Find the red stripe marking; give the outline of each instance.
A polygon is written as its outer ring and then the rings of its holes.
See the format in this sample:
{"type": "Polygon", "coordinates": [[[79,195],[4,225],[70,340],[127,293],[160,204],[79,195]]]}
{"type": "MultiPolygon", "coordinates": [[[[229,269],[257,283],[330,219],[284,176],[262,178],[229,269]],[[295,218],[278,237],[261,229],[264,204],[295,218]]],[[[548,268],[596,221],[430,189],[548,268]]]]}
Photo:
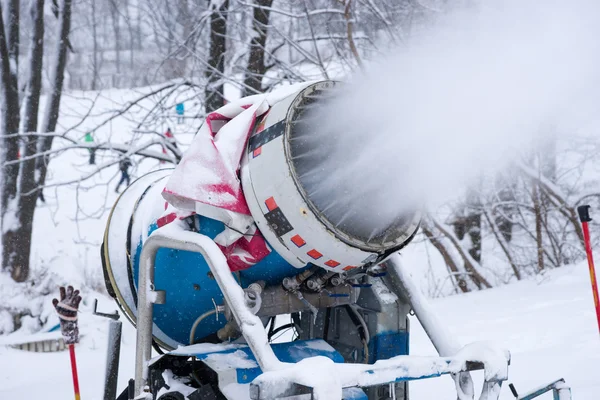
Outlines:
{"type": "Polygon", "coordinates": [[[321,258],[323,255],[315,249],[313,249],[309,251],[308,250],[307,255],[308,255],[312,258],[316,260],[317,259],[321,258]]]}
{"type": "Polygon", "coordinates": [[[170,223],[176,219],[177,217],[176,213],[172,212],[174,213],[170,213],[157,219],[156,223],[159,228],[170,223]]]}
{"type": "Polygon", "coordinates": [[[346,267],[342,269],[345,271],[347,271],[358,267],[354,266],[346,266],[346,267]]]}
{"type": "Polygon", "coordinates": [[[266,206],[269,211],[273,211],[275,209],[279,207],[272,196],[265,201],[266,206]]]}
{"type": "Polygon", "coordinates": [[[324,263],[328,266],[334,268],[340,265],[340,263],[334,260],[330,260],[324,263]]]}
{"type": "Polygon", "coordinates": [[[296,235],[292,237],[291,238],[290,240],[299,248],[305,245],[306,243],[300,235],[296,235]]]}
{"type": "Polygon", "coordinates": [[[262,146],[257,148],[253,151],[253,156],[254,158],[259,156],[261,154],[262,150],[262,146]]]}

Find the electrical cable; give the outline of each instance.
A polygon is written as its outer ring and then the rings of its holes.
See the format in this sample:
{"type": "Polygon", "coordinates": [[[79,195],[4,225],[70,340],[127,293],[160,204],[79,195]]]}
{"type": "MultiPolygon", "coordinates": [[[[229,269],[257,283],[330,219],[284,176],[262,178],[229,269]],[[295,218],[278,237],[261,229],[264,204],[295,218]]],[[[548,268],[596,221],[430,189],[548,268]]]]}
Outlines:
{"type": "Polygon", "coordinates": [[[273,336],[278,333],[284,330],[294,328],[296,324],[290,323],[283,325],[275,329],[271,332],[269,332],[269,337],[268,335],[269,342],[273,336]]]}
{"type": "Polygon", "coordinates": [[[348,315],[357,328],[360,336],[361,334],[361,343],[363,344],[364,360],[367,364],[369,361],[369,354],[368,345],[370,341],[370,337],[368,329],[365,321],[363,317],[354,306],[350,305],[345,306],[348,315]]]}
{"type": "Polygon", "coordinates": [[[272,335],[273,335],[273,331],[275,327],[276,317],[277,316],[274,316],[270,318],[270,323],[269,328],[268,335],[269,341],[272,335]]]}
{"type": "Polygon", "coordinates": [[[161,355],[165,354],[164,353],[164,352],[158,343],[153,339],[152,342],[152,346],[157,353],[161,355]]]}
{"type": "Polygon", "coordinates": [[[363,316],[359,313],[355,305],[349,305],[348,308],[351,309],[354,315],[359,322],[363,329],[364,334],[364,338],[367,344],[370,342],[370,334],[363,316]]]}
{"type": "Polygon", "coordinates": [[[201,321],[208,317],[209,316],[217,313],[217,309],[213,309],[211,310],[206,312],[198,317],[195,321],[190,331],[190,336],[189,343],[190,345],[194,344],[194,339],[196,330],[201,321]]]}
{"type": "Polygon", "coordinates": [[[363,339],[362,341],[363,345],[364,357],[364,361],[367,363],[369,363],[369,351],[367,342],[363,339]]]}

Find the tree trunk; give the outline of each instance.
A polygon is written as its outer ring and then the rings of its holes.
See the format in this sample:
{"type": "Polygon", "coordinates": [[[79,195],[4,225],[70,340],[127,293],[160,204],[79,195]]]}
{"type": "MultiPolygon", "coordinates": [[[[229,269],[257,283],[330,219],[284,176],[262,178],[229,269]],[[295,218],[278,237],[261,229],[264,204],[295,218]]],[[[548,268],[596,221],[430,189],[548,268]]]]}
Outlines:
{"type": "Polygon", "coordinates": [[[471,245],[469,249],[469,253],[477,263],[481,263],[482,257],[482,238],[481,229],[482,221],[481,208],[481,203],[478,191],[472,187],[467,196],[467,212],[466,223],[467,227],[466,231],[469,237],[471,245]]]}
{"type": "Polygon", "coordinates": [[[120,74],[121,65],[120,60],[120,50],[121,48],[120,43],[121,39],[120,34],[120,28],[118,6],[115,0],[110,1],[111,16],[115,40],[115,55],[116,73],[120,74]]]}
{"type": "Polygon", "coordinates": [[[498,226],[493,218],[489,215],[487,211],[483,210],[483,214],[485,217],[491,230],[505,255],[510,265],[517,280],[521,280],[521,274],[518,267],[514,261],[510,248],[509,243],[506,239],[504,234],[498,226]]]}
{"type": "Polygon", "coordinates": [[[19,170],[18,163],[7,164],[7,162],[17,160],[19,149],[18,133],[20,118],[18,84],[17,78],[18,46],[19,2],[12,0],[8,2],[7,16],[8,24],[5,30],[2,7],[0,3],[0,75],[1,85],[0,103],[2,108],[0,114],[2,118],[0,132],[3,136],[0,147],[2,168],[2,188],[0,196],[0,223],[3,247],[2,256],[2,271],[10,270],[14,260],[14,252],[7,252],[5,247],[11,245],[11,238],[6,235],[17,227],[15,216],[17,209],[16,199],[17,193],[17,182],[19,170]]]}
{"type": "Polygon", "coordinates": [[[566,217],[573,227],[574,232],[577,236],[582,247],[582,250],[585,251],[585,245],[582,228],[575,207],[568,204],[567,197],[564,193],[561,193],[559,188],[542,176],[535,170],[521,163],[517,166],[524,174],[537,183],[539,190],[544,192],[550,202],[562,215],[566,217]]]}
{"type": "Polygon", "coordinates": [[[174,73],[176,78],[180,78],[184,77],[187,71],[187,64],[190,52],[194,50],[189,48],[189,46],[192,42],[190,39],[194,26],[192,17],[189,8],[188,0],[179,0],[177,6],[177,13],[176,17],[177,25],[181,27],[181,39],[178,40],[174,34],[173,41],[177,43],[178,41],[181,43],[179,49],[174,53],[172,62],[174,73]]]}
{"type": "MultiPolygon", "coordinates": [[[[129,38],[129,65],[130,73],[133,74],[134,68],[134,60],[135,40],[135,36],[133,26],[131,19],[131,16],[129,4],[129,0],[126,0],[124,5],[125,9],[125,19],[127,26],[129,38]]],[[[134,78],[130,84],[135,85],[134,78]]]]}
{"type": "Polygon", "coordinates": [[[98,86],[98,47],[96,17],[96,7],[95,0],[91,0],[91,15],[92,23],[93,57],[92,72],[93,74],[91,86],[91,90],[96,90],[98,86]]]}
{"type": "MultiPolygon", "coordinates": [[[[19,163],[21,171],[16,198],[16,208],[14,217],[17,223],[14,229],[4,231],[3,240],[3,258],[11,263],[3,266],[10,268],[12,278],[19,283],[28,279],[29,272],[31,241],[34,213],[38,196],[35,178],[35,158],[19,163]]],[[[38,123],[38,115],[42,81],[43,40],[44,36],[44,0],[36,0],[31,3],[30,11],[33,25],[28,57],[29,67],[29,75],[27,79],[27,87],[24,100],[23,121],[23,132],[28,133],[36,132],[38,123]]],[[[26,136],[23,155],[25,159],[36,154],[37,149],[36,136],[26,136]]]]}
{"type": "Polygon", "coordinates": [[[212,10],[210,26],[210,46],[208,64],[205,74],[207,81],[205,92],[205,109],[207,113],[215,110],[224,105],[224,91],[223,80],[226,45],[227,25],[228,0],[224,0],[220,7],[212,10]]]}
{"type": "Polygon", "coordinates": [[[544,255],[542,229],[542,214],[540,198],[538,187],[538,183],[532,180],[532,190],[533,206],[535,218],[536,241],[537,257],[537,267],[539,273],[544,269],[544,255]]]}
{"type": "Polygon", "coordinates": [[[245,84],[243,96],[247,96],[253,94],[263,91],[262,85],[262,81],[267,69],[265,65],[265,49],[267,37],[270,14],[270,10],[273,0],[256,0],[256,7],[254,8],[253,23],[253,29],[255,33],[252,35],[248,65],[246,70],[244,84],[245,84]],[[249,89],[254,89],[254,92],[249,89]]]}
{"type": "Polygon", "coordinates": [[[454,221],[453,225],[455,233],[459,240],[463,240],[466,235],[468,238],[468,254],[480,265],[482,257],[481,255],[482,247],[481,224],[482,220],[481,209],[481,204],[479,194],[475,188],[470,188],[467,193],[466,203],[463,211],[459,217],[454,221]]]}
{"type": "Polygon", "coordinates": [[[451,274],[451,276],[455,282],[455,286],[462,292],[465,293],[470,291],[464,276],[460,273],[458,265],[455,261],[451,254],[451,249],[447,248],[443,241],[438,236],[434,234],[432,230],[426,223],[422,223],[421,228],[425,235],[435,248],[439,251],[443,258],[445,263],[451,274]]]}
{"type": "MultiPolygon", "coordinates": [[[[54,132],[57,124],[64,80],[64,75],[67,59],[67,45],[71,22],[71,6],[72,0],[61,0],[60,17],[58,29],[58,34],[61,39],[57,42],[56,57],[52,67],[51,76],[51,81],[53,86],[48,99],[42,125],[39,131],[45,133],[54,132]]],[[[38,142],[38,152],[47,152],[52,148],[53,137],[42,137],[38,142]]],[[[38,184],[42,186],[45,182],[47,162],[39,161],[36,166],[39,172],[39,177],[38,184]]],[[[44,157],[38,157],[38,161],[44,157]]]]}
{"type": "MultiPolygon", "coordinates": [[[[39,131],[45,133],[54,132],[58,121],[60,103],[63,87],[65,69],[67,60],[68,40],[71,22],[71,8],[72,0],[62,0],[59,15],[58,36],[61,40],[57,40],[57,47],[54,53],[56,57],[51,68],[51,77],[52,89],[49,93],[43,121],[39,131]]],[[[47,157],[36,157],[37,186],[41,188],[45,183],[48,165],[48,161],[47,157]]],[[[53,141],[53,137],[40,137],[37,144],[38,153],[48,152],[51,149],[53,141]]]]}
{"type": "Polygon", "coordinates": [[[18,74],[19,18],[19,1],[12,0],[8,2],[7,17],[8,24],[5,28],[1,3],[0,7],[0,16],[2,20],[0,24],[0,60],[2,100],[2,126],[0,131],[4,136],[2,142],[2,162],[3,166],[2,185],[2,193],[0,197],[0,210],[3,217],[9,205],[9,200],[15,196],[17,184],[18,170],[18,164],[5,165],[5,161],[17,160],[19,145],[17,134],[19,129],[20,115],[19,111],[18,74]]]}
{"type": "Polygon", "coordinates": [[[502,204],[497,207],[497,212],[494,213],[494,223],[498,229],[504,240],[508,243],[512,240],[513,228],[513,223],[512,219],[514,212],[514,207],[511,203],[515,203],[515,188],[514,175],[512,171],[504,174],[500,174],[496,176],[496,190],[498,201],[502,204]]]}
{"type": "Polygon", "coordinates": [[[140,9],[139,8],[139,2],[138,4],[138,8],[136,14],[136,33],[137,45],[137,49],[140,50],[142,49],[142,16],[141,18],[142,13],[140,9]]]}
{"type": "Polygon", "coordinates": [[[8,7],[7,11],[7,24],[6,31],[9,57],[16,62],[14,70],[16,80],[16,73],[18,70],[18,60],[20,44],[20,34],[19,30],[20,18],[20,0],[7,0],[8,7]]]}
{"type": "MultiPolygon", "coordinates": [[[[432,218],[433,226],[443,235],[448,238],[459,254],[463,261],[464,267],[473,283],[477,286],[478,289],[490,288],[493,286],[477,271],[477,266],[479,266],[479,262],[472,256],[472,247],[465,251],[459,240],[452,232],[447,230],[438,222],[432,218]]],[[[481,218],[481,213],[478,217],[481,218]]]]}
{"type": "MultiPolygon", "coordinates": [[[[28,278],[31,247],[31,236],[37,196],[45,180],[47,169],[46,157],[38,157],[35,162],[23,162],[22,188],[19,199],[18,218],[14,218],[15,229],[11,230],[3,229],[3,268],[8,268],[12,266],[12,275],[15,280],[22,281],[28,278]],[[39,180],[35,180],[37,174],[39,180]]],[[[70,31],[71,13],[71,0],[62,0],[58,12],[59,19],[56,57],[51,74],[53,88],[48,99],[45,117],[39,131],[44,132],[53,132],[56,126],[64,78],[67,50],[69,46],[68,36],[70,31]]],[[[41,57],[36,60],[37,55],[43,53],[43,43],[40,38],[31,49],[32,56],[30,60],[32,68],[28,84],[30,100],[25,105],[31,112],[27,116],[27,129],[34,129],[37,124],[37,110],[39,106],[39,93],[41,89],[41,57]]],[[[52,137],[40,137],[36,144],[28,143],[25,150],[33,153],[48,151],[52,145],[52,137]]],[[[37,9],[34,31],[34,35],[43,35],[43,3],[41,9],[37,9]]],[[[40,1],[36,1],[35,7],[39,6],[40,1]]]]}
{"type": "Polygon", "coordinates": [[[546,129],[549,131],[544,134],[545,138],[540,142],[538,151],[539,163],[542,175],[551,182],[556,182],[557,176],[557,139],[558,133],[556,127],[551,126],[546,129]]]}
{"type": "Polygon", "coordinates": [[[354,18],[351,11],[352,4],[352,0],[345,0],[346,2],[344,10],[344,18],[346,21],[347,34],[347,38],[351,53],[352,53],[359,67],[362,68],[363,64],[354,40],[353,32],[354,26],[354,18]]]}

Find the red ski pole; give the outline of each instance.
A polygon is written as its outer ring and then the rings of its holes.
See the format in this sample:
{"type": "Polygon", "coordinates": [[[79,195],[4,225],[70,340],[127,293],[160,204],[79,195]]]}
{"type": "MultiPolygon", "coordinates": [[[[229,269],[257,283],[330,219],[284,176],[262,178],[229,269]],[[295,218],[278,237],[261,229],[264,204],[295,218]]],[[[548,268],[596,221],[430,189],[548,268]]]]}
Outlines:
{"type": "Polygon", "coordinates": [[[75,396],[75,400],[80,400],[80,393],[78,377],[76,360],[75,355],[75,345],[70,343],[69,348],[70,356],[72,373],[74,390],[75,396]]]}
{"type": "Polygon", "coordinates": [[[75,290],[71,285],[66,288],[62,287],[59,288],[60,294],[60,301],[57,299],[53,299],[52,302],[58,314],[60,322],[62,336],[65,344],[68,345],[70,356],[72,374],[75,397],[75,400],[80,400],[80,392],[75,354],[75,345],[79,340],[79,331],[77,322],[78,318],[77,314],[79,305],[81,301],[81,296],[79,296],[79,290],[75,290]]]}
{"type": "Polygon", "coordinates": [[[585,246],[588,262],[591,282],[593,295],[599,330],[600,330],[600,302],[597,283],[595,269],[593,259],[589,229],[588,224],[592,219],[590,218],[589,213],[590,205],[584,205],[577,208],[580,220],[582,224],[585,246]]]}

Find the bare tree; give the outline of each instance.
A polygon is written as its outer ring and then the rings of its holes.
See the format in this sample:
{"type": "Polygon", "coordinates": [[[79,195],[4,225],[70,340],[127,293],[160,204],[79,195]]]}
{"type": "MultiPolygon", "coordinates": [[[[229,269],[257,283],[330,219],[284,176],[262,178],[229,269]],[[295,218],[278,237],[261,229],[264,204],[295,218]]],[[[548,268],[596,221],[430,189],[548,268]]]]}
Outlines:
{"type": "Polygon", "coordinates": [[[466,273],[460,269],[461,263],[456,260],[452,253],[452,246],[443,236],[438,233],[434,233],[434,227],[426,222],[421,225],[422,231],[426,237],[438,251],[441,255],[449,271],[449,275],[455,286],[463,293],[470,291],[466,278],[466,273]]]}
{"type": "Polygon", "coordinates": [[[229,5],[229,0],[223,0],[220,2],[215,2],[211,4],[210,31],[210,47],[206,71],[205,74],[207,81],[205,93],[205,108],[207,111],[214,110],[222,106],[224,102],[224,90],[222,76],[225,69],[225,60],[227,27],[227,13],[229,5]]]}
{"type": "Polygon", "coordinates": [[[93,45],[92,52],[93,56],[92,65],[92,77],[91,90],[96,90],[97,88],[99,76],[99,71],[98,50],[99,52],[98,43],[97,23],[96,8],[96,2],[91,0],[91,15],[92,37],[93,45]]]}
{"type": "Polygon", "coordinates": [[[114,0],[110,0],[110,13],[113,27],[114,37],[114,45],[115,61],[117,77],[118,77],[121,71],[121,63],[120,59],[121,45],[120,22],[119,4],[114,0]]]}
{"type": "MultiPolygon", "coordinates": [[[[30,13],[33,25],[28,57],[28,71],[23,113],[19,107],[18,87],[16,70],[18,55],[18,17],[19,1],[13,1],[9,3],[10,24],[17,24],[9,26],[10,35],[4,36],[4,26],[0,26],[0,50],[2,81],[2,101],[4,106],[2,110],[3,142],[5,150],[2,161],[3,168],[2,201],[1,213],[2,219],[2,269],[10,271],[14,280],[21,281],[28,279],[32,229],[39,182],[36,175],[35,153],[51,149],[51,140],[46,135],[38,140],[30,135],[38,129],[38,113],[41,90],[44,26],[44,0],[31,1],[30,13]],[[25,144],[22,159],[19,160],[19,138],[24,137],[25,144]],[[23,115],[23,133],[19,135],[19,115],[23,115]]],[[[52,76],[53,89],[50,94],[45,118],[40,128],[45,132],[51,132],[55,129],[64,77],[71,13],[71,0],[63,0],[54,5],[58,21],[58,36],[56,56],[52,76]]],[[[41,179],[45,178],[45,165],[41,164],[37,171],[41,179]]]]}
{"type": "Polygon", "coordinates": [[[265,53],[270,14],[273,0],[256,0],[257,7],[254,7],[252,24],[254,32],[251,34],[250,51],[248,63],[244,82],[245,86],[244,91],[244,95],[248,95],[263,91],[262,83],[262,79],[265,75],[267,68],[265,64],[265,53]],[[252,93],[250,89],[255,90],[252,93]]]}
{"type": "MultiPolygon", "coordinates": [[[[5,30],[3,11],[0,3],[0,55],[2,102],[2,127],[0,131],[3,135],[2,146],[2,160],[3,164],[2,177],[2,187],[0,199],[0,214],[5,215],[11,206],[10,202],[14,199],[17,189],[18,166],[10,166],[4,165],[4,161],[17,158],[19,150],[18,138],[9,135],[18,131],[20,119],[19,106],[19,98],[17,77],[19,37],[18,33],[19,15],[19,2],[11,0],[8,4],[7,12],[8,16],[8,24],[5,30]]],[[[2,228],[3,232],[7,229],[2,221],[2,228]]],[[[2,265],[7,265],[4,260],[2,265]]],[[[17,206],[12,204],[13,209],[17,206]]]]}
{"type": "MultiPolygon", "coordinates": [[[[4,246],[6,251],[3,256],[8,256],[12,266],[12,277],[17,281],[23,281],[28,277],[29,255],[27,249],[31,249],[31,235],[33,227],[33,219],[38,195],[36,191],[35,159],[27,159],[37,153],[37,142],[35,137],[26,136],[24,140],[24,150],[21,154],[25,160],[21,165],[16,205],[19,224],[19,229],[7,230],[2,240],[17,246],[17,248],[4,246]],[[20,252],[24,253],[17,257],[12,256],[12,252],[20,252]]],[[[33,24],[33,30],[30,41],[28,59],[29,64],[26,90],[23,108],[23,132],[33,132],[37,131],[40,99],[42,87],[42,66],[44,43],[44,0],[35,0],[30,3],[30,13],[33,24]]]]}

